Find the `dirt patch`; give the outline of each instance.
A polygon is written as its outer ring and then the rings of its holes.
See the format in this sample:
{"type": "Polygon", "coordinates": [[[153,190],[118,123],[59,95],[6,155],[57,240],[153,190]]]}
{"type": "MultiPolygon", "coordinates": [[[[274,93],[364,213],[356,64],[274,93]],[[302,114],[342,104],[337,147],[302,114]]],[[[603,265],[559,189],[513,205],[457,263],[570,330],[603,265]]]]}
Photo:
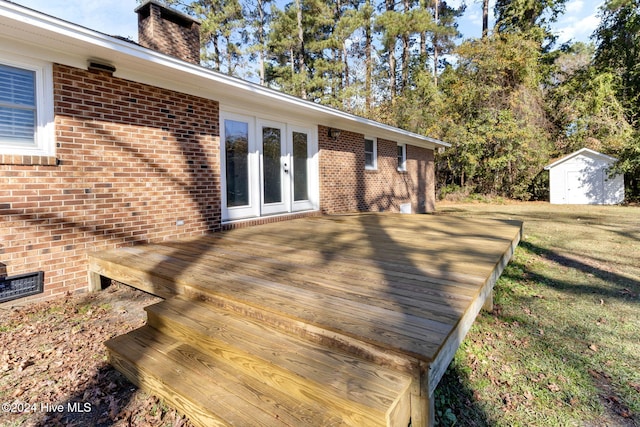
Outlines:
{"type": "Polygon", "coordinates": [[[189,426],[189,422],[173,410],[166,408],[156,399],[139,390],[108,364],[104,341],[142,326],[146,319],[143,308],[161,299],[121,284],[114,284],[102,292],[65,297],[61,299],[21,307],[0,309],[0,345],[3,349],[0,361],[0,425],[9,426],[189,426]]]}
{"type": "Polygon", "coordinates": [[[638,425],[634,419],[629,408],[617,393],[612,385],[610,376],[603,372],[591,370],[589,372],[599,390],[599,397],[601,402],[608,412],[606,418],[601,425],[606,426],[635,427],[638,425]]]}

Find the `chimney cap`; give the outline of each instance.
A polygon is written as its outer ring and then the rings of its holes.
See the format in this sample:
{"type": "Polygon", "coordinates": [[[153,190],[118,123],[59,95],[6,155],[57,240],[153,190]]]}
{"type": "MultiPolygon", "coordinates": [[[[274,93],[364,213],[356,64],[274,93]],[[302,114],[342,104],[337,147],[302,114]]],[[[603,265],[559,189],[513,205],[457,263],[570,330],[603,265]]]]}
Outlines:
{"type": "Polygon", "coordinates": [[[134,12],[139,14],[142,10],[146,8],[150,8],[152,4],[161,8],[165,11],[178,17],[185,20],[192,21],[201,26],[201,21],[197,19],[182,12],[172,8],[161,2],[156,0],[147,0],[138,6],[134,11],[134,12]]]}

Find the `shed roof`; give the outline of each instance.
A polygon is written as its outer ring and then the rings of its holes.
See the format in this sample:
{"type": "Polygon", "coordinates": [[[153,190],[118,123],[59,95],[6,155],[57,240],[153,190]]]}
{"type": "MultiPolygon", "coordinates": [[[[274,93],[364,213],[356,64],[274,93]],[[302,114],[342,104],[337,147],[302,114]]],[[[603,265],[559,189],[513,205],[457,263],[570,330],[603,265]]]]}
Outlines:
{"type": "Polygon", "coordinates": [[[426,148],[449,147],[448,143],[344,112],[296,97],[177,59],[143,47],[133,42],[83,27],[4,0],[0,0],[0,50],[21,55],[28,53],[44,60],[85,69],[91,61],[110,64],[116,69],[114,76],[219,101],[221,105],[233,108],[251,108],[315,123],[321,125],[349,130],[426,148]]]}
{"type": "Polygon", "coordinates": [[[549,170],[567,161],[580,155],[588,155],[588,157],[596,157],[608,162],[616,162],[618,159],[590,149],[586,148],[581,149],[576,151],[557,160],[549,165],[545,166],[544,170],[549,170]]]}

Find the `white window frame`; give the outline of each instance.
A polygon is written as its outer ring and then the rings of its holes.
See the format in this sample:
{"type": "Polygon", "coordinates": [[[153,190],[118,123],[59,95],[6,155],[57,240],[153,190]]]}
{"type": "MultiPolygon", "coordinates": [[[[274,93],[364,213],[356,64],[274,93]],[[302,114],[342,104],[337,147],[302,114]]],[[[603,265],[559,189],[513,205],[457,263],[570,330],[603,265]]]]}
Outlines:
{"type": "Polygon", "coordinates": [[[377,142],[377,138],[365,136],[364,139],[365,143],[365,145],[367,140],[372,141],[373,141],[373,165],[367,165],[366,163],[366,144],[365,146],[365,169],[368,170],[377,170],[378,166],[377,162],[378,156],[377,142]]]}
{"type": "Polygon", "coordinates": [[[0,154],[11,155],[44,156],[52,157],[55,156],[55,138],[53,90],[53,81],[52,64],[47,62],[12,54],[9,56],[0,51],[0,63],[9,66],[34,72],[35,76],[36,104],[36,126],[34,137],[33,145],[29,146],[19,145],[13,145],[10,143],[0,141],[0,154]]]}
{"type": "Polygon", "coordinates": [[[397,160],[398,164],[397,166],[397,170],[403,172],[407,170],[406,168],[407,154],[407,148],[406,144],[397,144],[397,148],[401,148],[402,150],[401,154],[397,156],[397,160]]]}

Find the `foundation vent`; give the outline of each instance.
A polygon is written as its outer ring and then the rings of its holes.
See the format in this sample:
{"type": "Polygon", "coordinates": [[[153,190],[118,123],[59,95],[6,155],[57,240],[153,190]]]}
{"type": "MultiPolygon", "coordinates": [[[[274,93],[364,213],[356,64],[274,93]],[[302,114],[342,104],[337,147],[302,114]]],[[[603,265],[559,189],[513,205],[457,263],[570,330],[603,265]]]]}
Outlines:
{"type": "Polygon", "coordinates": [[[0,277],[0,303],[37,294],[43,292],[44,272],[40,271],[40,272],[31,273],[9,277],[0,277]]]}

